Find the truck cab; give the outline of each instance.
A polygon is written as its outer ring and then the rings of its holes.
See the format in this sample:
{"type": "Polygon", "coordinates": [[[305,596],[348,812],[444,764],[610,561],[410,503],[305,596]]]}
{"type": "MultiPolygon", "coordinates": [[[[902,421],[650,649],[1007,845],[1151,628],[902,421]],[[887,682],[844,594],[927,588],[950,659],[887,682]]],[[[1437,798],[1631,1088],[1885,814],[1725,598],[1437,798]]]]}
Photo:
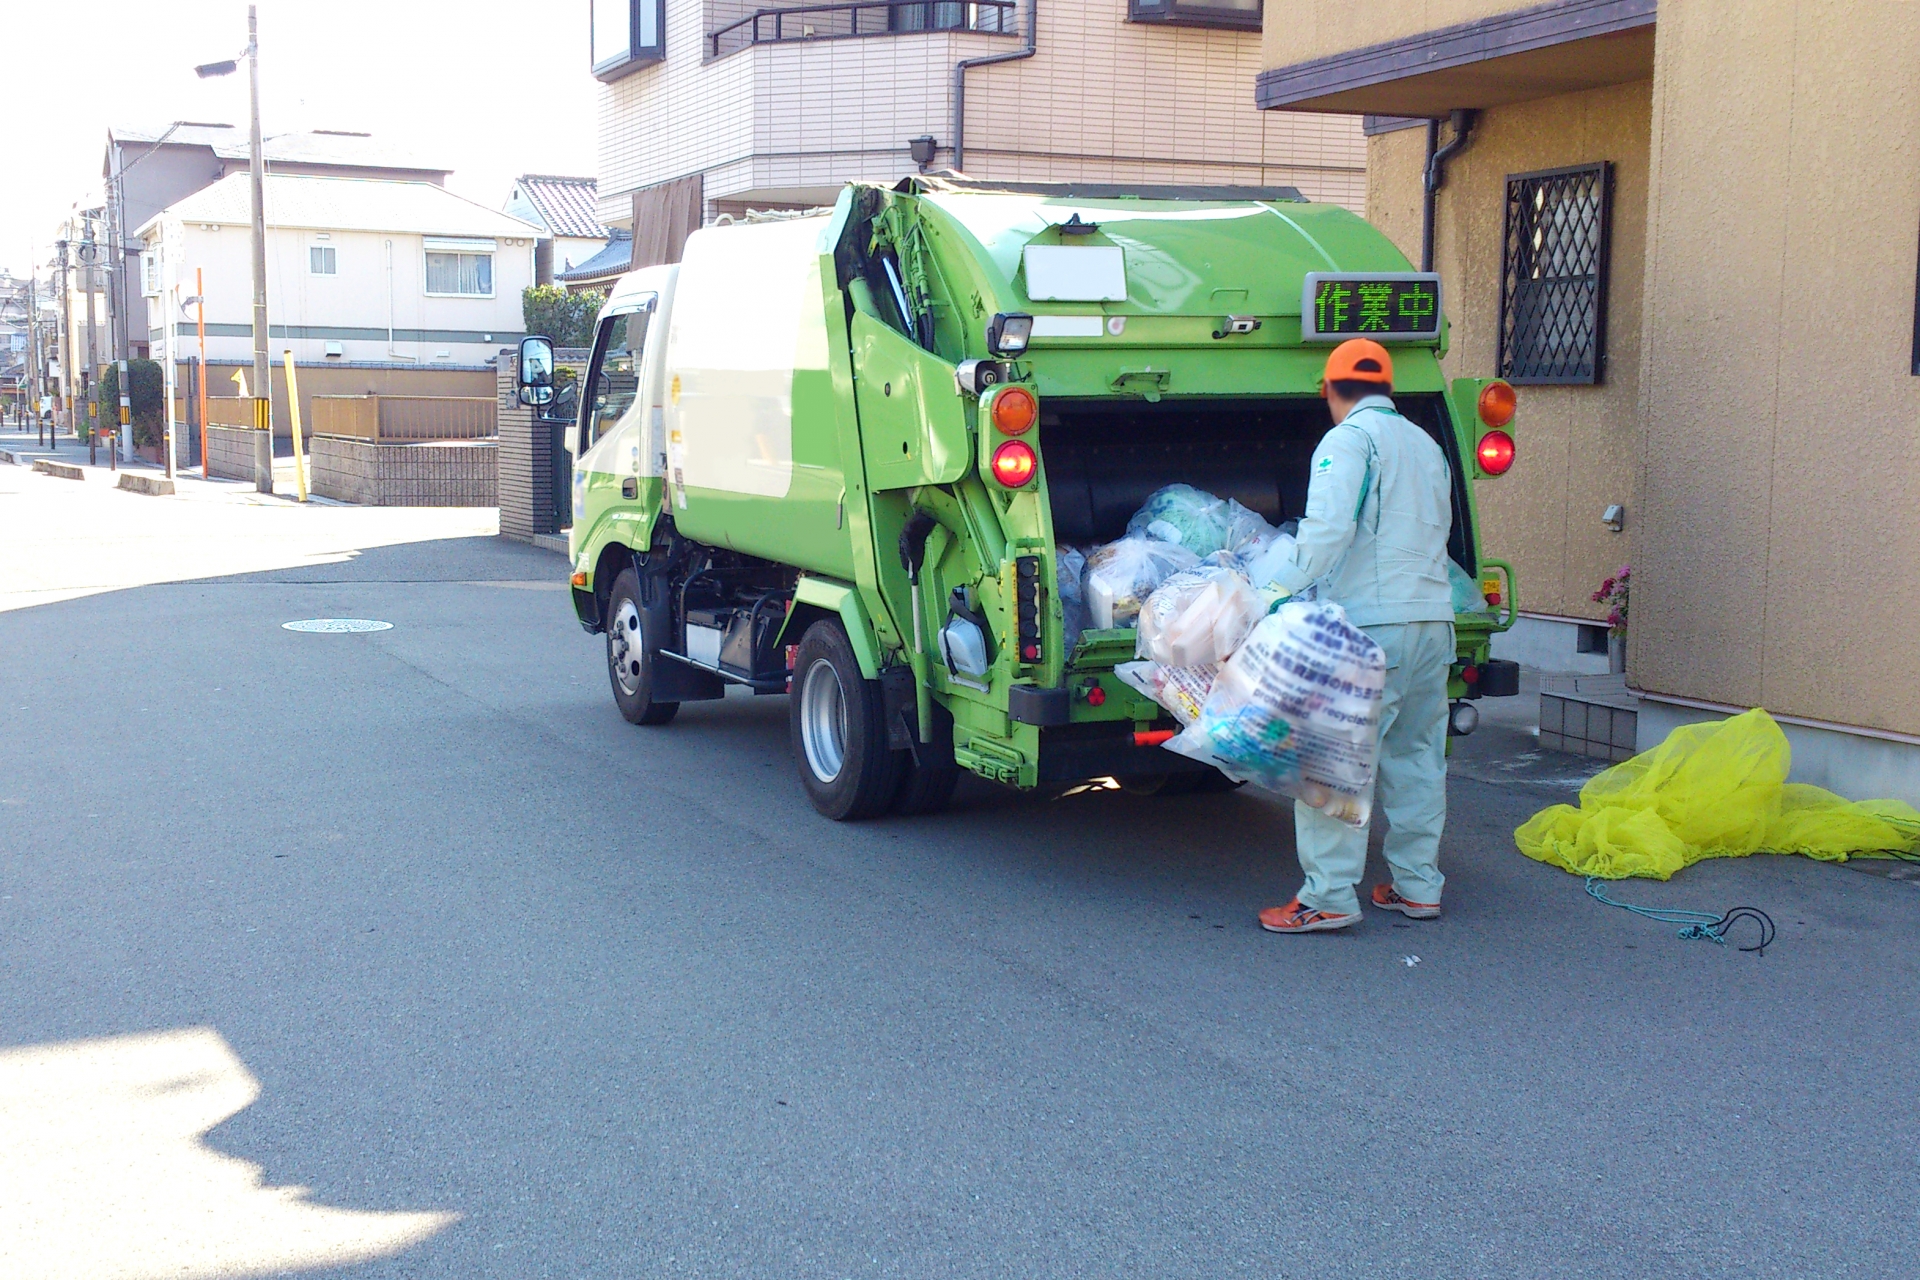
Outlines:
{"type": "Polygon", "coordinates": [[[817,809],[835,819],[938,809],[963,771],[1022,789],[1104,777],[1163,792],[1226,784],[1211,768],[1159,748],[1172,720],[1113,674],[1136,650],[1132,627],[1068,630],[1072,556],[1123,536],[1132,513],[1159,487],[1180,482],[1238,502],[1277,526],[1303,513],[1312,451],[1331,423],[1317,383],[1329,344],[1358,334],[1391,344],[1399,410],[1438,441],[1452,469],[1451,556],[1468,586],[1456,595],[1455,731],[1471,731],[1473,701],[1517,691],[1517,668],[1490,659],[1490,639],[1516,617],[1512,569],[1482,551],[1473,482],[1502,475],[1513,458],[1514,395],[1506,383],[1441,376],[1446,330],[1438,277],[1419,273],[1364,220],[1281,189],[1014,187],[917,177],[892,188],[856,183],[829,210],[706,229],[690,237],[681,263],[638,271],[620,281],[600,313],[574,434],[572,598],[582,625],[605,636],[612,694],[629,721],[664,725],[684,702],[720,697],[730,683],[760,695],[790,694],[790,728],[800,780],[817,809]]]}

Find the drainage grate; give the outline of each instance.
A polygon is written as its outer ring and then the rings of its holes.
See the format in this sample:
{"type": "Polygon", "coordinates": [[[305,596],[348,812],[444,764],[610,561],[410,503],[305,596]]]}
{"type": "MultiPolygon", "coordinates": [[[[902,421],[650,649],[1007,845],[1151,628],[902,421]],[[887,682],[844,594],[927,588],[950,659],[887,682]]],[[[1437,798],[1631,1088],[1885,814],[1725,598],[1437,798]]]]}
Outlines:
{"type": "Polygon", "coordinates": [[[391,629],[393,624],[383,621],[359,618],[317,618],[292,621],[282,624],[284,629],[297,632],[325,634],[343,634],[376,632],[391,629]]]}

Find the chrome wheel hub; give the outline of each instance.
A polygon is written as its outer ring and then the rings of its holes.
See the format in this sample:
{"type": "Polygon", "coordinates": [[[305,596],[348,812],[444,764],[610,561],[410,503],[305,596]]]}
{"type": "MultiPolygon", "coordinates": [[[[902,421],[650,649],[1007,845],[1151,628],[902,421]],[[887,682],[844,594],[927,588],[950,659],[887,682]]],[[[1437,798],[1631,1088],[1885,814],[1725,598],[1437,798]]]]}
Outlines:
{"type": "Polygon", "coordinates": [[[815,660],[802,676],[800,719],[802,741],[809,768],[820,782],[831,783],[838,777],[845,763],[847,730],[845,697],[838,674],[828,660],[820,658],[815,660]]]}
{"type": "Polygon", "coordinates": [[[630,599],[622,599],[608,630],[608,657],[613,676],[623,693],[633,697],[639,694],[643,644],[640,618],[635,603],[630,599]]]}

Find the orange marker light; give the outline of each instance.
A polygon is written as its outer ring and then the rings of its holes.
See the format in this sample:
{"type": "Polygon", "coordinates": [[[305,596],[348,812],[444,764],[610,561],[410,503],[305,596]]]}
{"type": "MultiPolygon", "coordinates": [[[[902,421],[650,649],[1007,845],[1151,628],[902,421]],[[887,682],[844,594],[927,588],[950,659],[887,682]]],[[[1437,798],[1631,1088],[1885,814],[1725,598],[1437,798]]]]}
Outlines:
{"type": "Polygon", "coordinates": [[[1477,407],[1479,416],[1486,427],[1503,428],[1511,423],[1515,415],[1517,404],[1517,395],[1512,385],[1503,381],[1495,381],[1484,387],[1479,396],[1477,407]]]}
{"type": "Polygon", "coordinates": [[[1476,452],[1476,459],[1481,470],[1490,476],[1502,476],[1512,465],[1515,455],[1515,445],[1512,437],[1503,430],[1490,430],[1480,439],[1476,452]]]}
{"type": "Polygon", "coordinates": [[[1037,417],[1037,405],[1032,394],[1023,388],[1015,386],[1002,390],[992,403],[991,414],[993,423],[1001,433],[1012,436],[1018,436],[1030,429],[1037,417]]]}
{"type": "Polygon", "coordinates": [[[1012,489],[1023,487],[1032,480],[1037,470],[1037,457],[1031,446],[1019,441],[1009,441],[1000,445],[992,455],[990,466],[994,478],[1003,486],[1012,489]]]}
{"type": "Polygon", "coordinates": [[[571,577],[571,585],[576,588],[586,588],[588,581],[588,574],[583,571],[573,573],[571,577]]]}

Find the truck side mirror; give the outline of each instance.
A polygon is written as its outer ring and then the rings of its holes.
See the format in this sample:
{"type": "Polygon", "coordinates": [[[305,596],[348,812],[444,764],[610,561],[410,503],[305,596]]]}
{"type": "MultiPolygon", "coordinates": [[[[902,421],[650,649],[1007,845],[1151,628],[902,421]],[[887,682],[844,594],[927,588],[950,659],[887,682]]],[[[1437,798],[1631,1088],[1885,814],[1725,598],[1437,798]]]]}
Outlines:
{"type": "Polygon", "coordinates": [[[518,400],[525,405],[547,405],[554,399],[553,375],[555,366],[553,345],[551,339],[543,336],[529,336],[521,340],[519,350],[518,373],[518,400]]]}

